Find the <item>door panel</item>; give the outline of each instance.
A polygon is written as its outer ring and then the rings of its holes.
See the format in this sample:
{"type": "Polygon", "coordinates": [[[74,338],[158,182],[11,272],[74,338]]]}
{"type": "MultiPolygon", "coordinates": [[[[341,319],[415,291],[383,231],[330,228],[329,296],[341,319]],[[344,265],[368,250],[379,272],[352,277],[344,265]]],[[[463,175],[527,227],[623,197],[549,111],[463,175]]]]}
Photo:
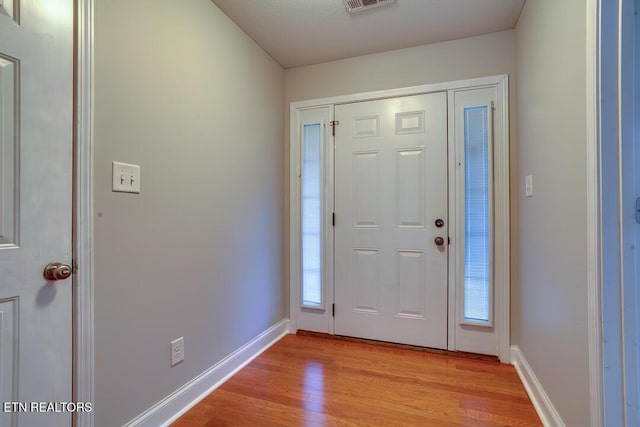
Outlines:
{"type": "Polygon", "coordinates": [[[16,244],[17,232],[17,224],[15,220],[17,206],[15,189],[17,185],[15,173],[17,160],[16,147],[18,141],[15,128],[16,108],[20,105],[17,97],[16,84],[18,77],[16,73],[17,68],[17,60],[13,58],[0,56],[0,152],[2,156],[0,162],[0,247],[5,247],[16,244]]]}
{"type": "Polygon", "coordinates": [[[378,250],[364,249],[353,248],[353,276],[355,280],[353,284],[353,308],[354,312],[369,313],[378,313],[380,304],[381,283],[379,265],[380,267],[380,254],[378,250]]]}
{"type": "Polygon", "coordinates": [[[15,10],[14,4],[14,0],[0,0],[0,14],[3,14],[14,20],[18,23],[17,17],[18,17],[14,10],[15,10]]]}
{"type": "Polygon", "coordinates": [[[397,316],[417,318],[424,318],[425,314],[424,306],[425,296],[425,289],[423,285],[425,282],[425,253],[422,251],[397,251],[397,257],[396,264],[398,267],[397,281],[398,285],[398,303],[397,316]]]}
{"type": "MultiPolygon", "coordinates": [[[[72,398],[72,296],[71,279],[54,282],[43,279],[44,266],[53,261],[71,264],[72,150],[73,2],[69,0],[49,0],[45,2],[0,1],[0,325],[0,398],[5,402],[47,402],[70,402],[72,398]]],[[[42,413],[1,411],[0,425],[41,426],[70,426],[71,414],[67,412],[42,413]]]]}
{"type": "Polygon", "coordinates": [[[336,133],[335,207],[336,211],[335,242],[335,334],[440,348],[447,347],[447,246],[433,243],[436,236],[447,238],[447,103],[445,93],[429,94],[335,106],[335,117],[340,123],[336,133]],[[445,220],[445,226],[437,229],[433,223],[439,218],[445,220]]]}
{"type": "Polygon", "coordinates": [[[398,217],[397,226],[404,228],[422,228],[425,226],[424,215],[424,207],[427,203],[424,199],[424,150],[420,149],[416,150],[410,150],[398,151],[396,168],[398,176],[396,192],[397,196],[397,207],[398,217]]]}
{"type": "Polygon", "coordinates": [[[355,210],[354,227],[359,228],[363,228],[378,227],[379,223],[378,216],[378,210],[379,182],[378,180],[380,167],[379,162],[379,153],[375,152],[356,152],[353,156],[353,185],[355,189],[355,210]]]}

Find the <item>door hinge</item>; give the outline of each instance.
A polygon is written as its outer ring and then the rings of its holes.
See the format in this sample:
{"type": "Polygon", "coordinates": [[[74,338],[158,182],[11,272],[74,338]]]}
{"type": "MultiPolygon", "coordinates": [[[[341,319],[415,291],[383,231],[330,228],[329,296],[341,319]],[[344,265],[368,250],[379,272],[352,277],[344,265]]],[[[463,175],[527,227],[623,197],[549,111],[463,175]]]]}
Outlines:
{"type": "Polygon", "coordinates": [[[335,213],[336,212],[332,213],[332,226],[336,227],[335,226],[335,220],[336,216],[335,213]]]}
{"type": "Polygon", "coordinates": [[[448,245],[450,245],[450,237],[448,237],[447,242],[448,245]]]}
{"type": "Polygon", "coordinates": [[[330,125],[332,128],[332,136],[335,136],[336,128],[338,124],[339,126],[339,121],[335,120],[334,121],[330,121],[330,125]]]}
{"type": "Polygon", "coordinates": [[[335,317],[335,304],[332,304],[332,316],[335,317]]]}

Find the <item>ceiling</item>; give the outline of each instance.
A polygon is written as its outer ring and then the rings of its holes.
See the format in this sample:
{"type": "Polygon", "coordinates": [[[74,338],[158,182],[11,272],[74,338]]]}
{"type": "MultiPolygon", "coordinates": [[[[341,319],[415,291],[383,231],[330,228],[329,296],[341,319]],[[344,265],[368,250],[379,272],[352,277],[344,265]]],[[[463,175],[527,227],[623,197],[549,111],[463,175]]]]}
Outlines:
{"type": "Polygon", "coordinates": [[[394,4],[379,7],[353,14],[348,14],[342,0],[212,0],[243,30],[285,68],[289,68],[363,55],[491,33],[514,28],[525,0],[399,0],[394,4]]]}

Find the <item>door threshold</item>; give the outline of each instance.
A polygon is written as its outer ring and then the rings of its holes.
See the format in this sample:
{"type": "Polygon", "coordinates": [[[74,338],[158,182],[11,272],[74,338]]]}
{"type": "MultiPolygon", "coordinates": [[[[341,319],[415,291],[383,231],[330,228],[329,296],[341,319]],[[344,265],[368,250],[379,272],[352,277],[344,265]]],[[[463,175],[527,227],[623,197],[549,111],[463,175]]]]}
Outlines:
{"type": "Polygon", "coordinates": [[[499,358],[496,356],[465,352],[444,350],[440,349],[397,343],[376,340],[346,336],[303,330],[298,330],[296,333],[297,335],[339,340],[348,342],[361,343],[385,347],[410,350],[458,357],[470,359],[487,361],[500,363],[499,358]]]}

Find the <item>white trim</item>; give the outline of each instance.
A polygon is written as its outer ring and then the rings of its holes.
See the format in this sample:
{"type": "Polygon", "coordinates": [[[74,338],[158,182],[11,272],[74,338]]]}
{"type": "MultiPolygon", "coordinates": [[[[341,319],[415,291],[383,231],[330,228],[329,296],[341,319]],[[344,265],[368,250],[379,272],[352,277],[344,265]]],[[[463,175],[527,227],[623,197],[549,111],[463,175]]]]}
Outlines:
{"type": "Polygon", "coordinates": [[[493,76],[462,80],[401,88],[368,92],[346,95],[293,102],[289,105],[293,120],[295,110],[310,108],[365,101],[377,99],[416,95],[424,93],[439,92],[456,89],[495,85],[501,83],[508,76],[504,75],[493,76]]]}
{"type": "Polygon", "coordinates": [[[600,53],[600,0],[587,0],[586,45],[586,120],[587,126],[586,133],[587,145],[586,149],[587,161],[587,285],[588,295],[589,377],[590,413],[591,426],[596,427],[604,425],[602,408],[604,403],[603,398],[603,380],[604,370],[602,364],[602,336],[601,289],[600,224],[601,220],[600,197],[600,153],[601,149],[600,118],[600,75],[599,71],[600,53]]]}
{"type": "Polygon", "coordinates": [[[564,427],[565,425],[559,414],[553,405],[549,397],[538,380],[534,372],[520,349],[516,344],[511,347],[511,362],[515,368],[528,394],[537,413],[545,427],[564,427]]]}
{"type": "Polygon", "coordinates": [[[589,320],[597,321],[597,329],[589,328],[590,352],[593,340],[598,347],[590,357],[590,362],[599,355],[598,366],[590,365],[592,378],[590,382],[591,405],[598,396],[599,422],[603,425],[617,425],[624,426],[637,425],[637,361],[633,355],[637,338],[634,321],[630,320],[636,310],[633,283],[625,282],[626,268],[635,261],[625,259],[627,255],[624,231],[625,205],[623,179],[627,165],[623,150],[629,130],[625,128],[629,112],[625,101],[626,93],[623,89],[629,71],[623,68],[622,55],[626,53],[629,23],[622,19],[631,17],[622,11],[632,4],[634,0],[618,0],[611,2],[591,0],[595,2],[596,24],[596,70],[597,84],[595,97],[597,134],[594,142],[599,170],[596,171],[597,183],[597,240],[593,243],[598,253],[597,263],[590,273],[596,275],[594,289],[589,289],[590,304],[593,293],[597,305],[592,313],[590,305],[589,320]],[[594,397],[595,387],[599,388],[600,395],[594,397]]]}
{"type": "Polygon", "coordinates": [[[620,310],[621,346],[621,356],[622,374],[621,378],[622,386],[623,420],[624,426],[629,426],[628,419],[628,409],[630,406],[628,399],[628,378],[626,365],[627,347],[626,336],[627,338],[625,316],[627,316],[626,307],[627,309],[625,286],[624,256],[625,252],[624,245],[625,238],[624,233],[624,214],[623,205],[624,197],[623,180],[624,168],[623,164],[624,130],[623,126],[624,116],[623,107],[624,109],[623,94],[624,87],[623,70],[624,33],[623,20],[623,11],[625,4],[625,0],[618,0],[617,23],[617,81],[617,92],[616,96],[617,104],[617,148],[618,166],[617,170],[618,182],[617,190],[619,208],[617,221],[618,227],[619,261],[618,259],[620,276],[619,289],[621,312],[620,310]]]}
{"type": "Polygon", "coordinates": [[[168,426],[216,389],[263,352],[289,333],[289,319],[283,319],[213,366],[132,420],[125,424],[125,427],[148,427],[168,426]]]}
{"type": "MultiPolygon", "coordinates": [[[[457,198],[448,196],[449,202],[448,211],[449,252],[448,269],[449,275],[448,298],[448,313],[456,313],[457,309],[457,288],[456,284],[458,280],[458,266],[461,262],[461,254],[458,248],[458,225],[457,210],[458,202],[457,198]]],[[[457,149],[455,141],[456,125],[455,120],[450,120],[449,117],[455,117],[455,91],[447,91],[448,110],[447,114],[448,136],[448,154],[449,160],[448,169],[448,193],[450,194],[452,189],[456,188],[457,182],[457,166],[456,157],[457,149]]],[[[456,347],[456,340],[457,316],[455,315],[448,315],[447,346],[447,350],[451,351],[455,351],[456,347]]]]}
{"type": "Polygon", "coordinates": [[[290,327],[293,332],[298,331],[298,318],[299,302],[301,298],[301,294],[300,290],[301,284],[301,246],[300,241],[301,217],[300,208],[301,204],[300,195],[300,182],[298,178],[300,175],[300,151],[299,147],[300,135],[299,131],[300,127],[299,110],[291,103],[290,110],[290,118],[289,177],[289,282],[290,286],[289,297],[289,305],[290,327]]]}
{"type": "Polygon", "coordinates": [[[623,332],[622,326],[621,283],[622,278],[619,233],[619,182],[618,127],[618,72],[617,68],[618,38],[618,1],[600,3],[598,67],[599,93],[600,98],[598,118],[600,143],[598,149],[600,173],[598,182],[599,186],[599,229],[597,248],[600,257],[599,261],[600,299],[601,321],[598,325],[601,330],[600,340],[602,384],[601,406],[603,425],[624,425],[623,372],[622,366],[623,332]],[[607,286],[603,285],[606,276],[607,286]]]}
{"type": "MultiPolygon", "coordinates": [[[[299,208],[300,204],[298,182],[296,178],[299,174],[299,112],[308,109],[327,107],[332,112],[335,105],[379,99],[472,88],[499,86],[498,99],[504,106],[503,127],[496,130],[496,134],[501,131],[504,141],[509,141],[509,121],[508,78],[506,74],[487,77],[369,92],[346,95],[294,102],[290,103],[290,162],[289,166],[290,174],[289,190],[290,204],[290,250],[289,254],[290,266],[290,304],[291,330],[295,332],[298,328],[300,273],[300,215],[299,208]]],[[[497,263],[495,273],[496,277],[502,280],[503,286],[496,286],[495,320],[500,323],[498,356],[503,363],[509,363],[510,357],[509,345],[510,341],[510,269],[509,258],[510,254],[509,209],[509,185],[506,181],[506,193],[503,198],[497,191],[495,195],[497,203],[495,213],[501,216],[501,226],[506,224],[506,231],[495,244],[504,248],[503,252],[496,254],[497,263]]],[[[509,154],[508,145],[500,159],[508,166],[509,154]]],[[[449,332],[453,328],[450,320],[448,324],[449,332]]],[[[450,332],[448,348],[452,348],[450,332]]],[[[505,172],[508,180],[509,167],[505,172]]],[[[449,289],[449,298],[453,297],[449,289]]],[[[334,331],[322,331],[330,333],[334,331]]]]}
{"type": "Polygon", "coordinates": [[[495,289],[496,312],[495,316],[500,328],[497,332],[499,341],[498,355],[502,363],[510,363],[510,321],[511,306],[510,302],[511,274],[511,226],[510,195],[511,181],[510,172],[511,168],[510,161],[510,127],[509,78],[506,74],[502,83],[498,85],[498,97],[503,106],[501,126],[497,126],[496,133],[502,132],[501,136],[503,143],[498,152],[502,155],[499,161],[495,163],[497,168],[495,181],[504,188],[496,189],[495,194],[496,201],[494,221],[498,221],[506,232],[498,233],[500,240],[496,237],[494,243],[497,250],[494,254],[495,266],[494,277],[498,284],[495,289]]]}
{"type": "MultiPolygon", "coordinates": [[[[77,2],[77,62],[76,67],[77,79],[75,83],[77,92],[76,105],[77,121],[74,125],[76,129],[74,177],[74,257],[79,267],[74,279],[74,311],[73,315],[74,329],[74,347],[73,354],[74,362],[73,397],[76,402],[94,402],[94,329],[93,232],[93,131],[94,122],[93,109],[94,86],[93,37],[94,0],[82,0],[77,2]]],[[[95,424],[93,412],[76,412],[74,418],[74,427],[91,427],[95,424]]]]}

